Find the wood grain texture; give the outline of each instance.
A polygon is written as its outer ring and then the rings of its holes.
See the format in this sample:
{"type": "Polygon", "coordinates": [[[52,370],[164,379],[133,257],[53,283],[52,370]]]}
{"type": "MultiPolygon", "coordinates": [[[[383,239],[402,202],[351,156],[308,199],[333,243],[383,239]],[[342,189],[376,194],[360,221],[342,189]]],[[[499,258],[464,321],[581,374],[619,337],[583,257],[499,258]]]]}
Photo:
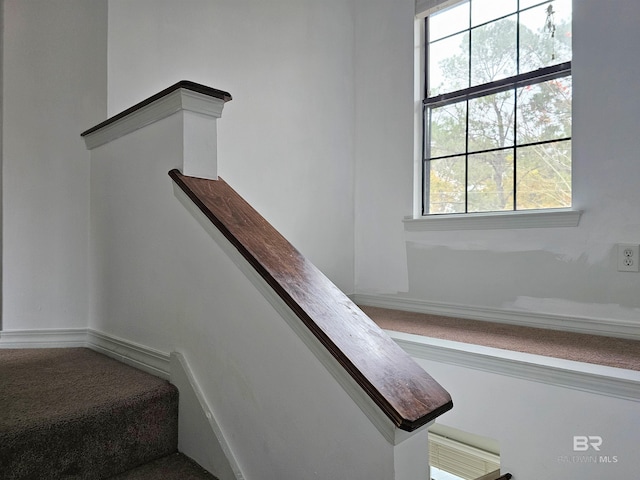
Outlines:
{"type": "Polygon", "coordinates": [[[149,105],[159,99],[170,94],[179,89],[184,89],[193,91],[205,95],[223,100],[225,102],[232,100],[232,96],[227,92],[212,88],[204,85],[189,81],[183,80],[142,101],[135,105],[83,132],[80,136],[84,137],[105,127],[149,105]]]}
{"type": "Polygon", "coordinates": [[[382,410],[399,429],[412,432],[453,407],[450,395],[414,361],[341,291],[278,232],[222,179],[210,180],[184,176],[176,169],[168,173],[175,182],[266,281],[331,354],[382,410]]]}

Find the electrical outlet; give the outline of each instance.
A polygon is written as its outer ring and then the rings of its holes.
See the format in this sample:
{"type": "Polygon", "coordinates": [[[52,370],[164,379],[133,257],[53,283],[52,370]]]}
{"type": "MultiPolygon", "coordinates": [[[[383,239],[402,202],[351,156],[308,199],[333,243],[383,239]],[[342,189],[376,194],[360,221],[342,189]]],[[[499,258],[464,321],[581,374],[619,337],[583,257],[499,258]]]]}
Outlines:
{"type": "Polygon", "coordinates": [[[638,272],[640,263],[640,245],[618,244],[618,271],[631,272],[638,272]]]}

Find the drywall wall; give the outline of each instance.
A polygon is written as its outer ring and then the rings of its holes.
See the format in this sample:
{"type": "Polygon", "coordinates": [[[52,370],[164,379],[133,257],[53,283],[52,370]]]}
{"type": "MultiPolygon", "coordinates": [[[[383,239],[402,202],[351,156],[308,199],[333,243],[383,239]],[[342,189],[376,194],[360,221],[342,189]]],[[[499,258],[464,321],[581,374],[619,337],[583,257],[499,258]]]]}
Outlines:
{"type": "MultiPolygon", "coordinates": [[[[400,220],[412,211],[413,142],[407,129],[413,130],[413,1],[403,0],[308,2],[186,2],[110,0],[109,7],[109,114],[116,112],[179,79],[188,78],[228,90],[235,96],[220,127],[220,173],[346,292],[383,294],[446,305],[593,318],[606,323],[637,320],[639,275],[615,271],[615,243],[640,243],[638,204],[638,99],[631,94],[638,71],[633,49],[639,34],[632,21],[639,9],[637,2],[621,1],[614,10],[595,0],[574,2],[574,205],[585,212],[578,228],[406,233],[400,220]]],[[[83,326],[86,309],[86,288],[87,156],[76,134],[105,118],[106,2],[5,1],[3,116],[4,329],[83,326]]]]}
{"type": "Polygon", "coordinates": [[[413,37],[414,0],[358,0],[355,27],[356,43],[355,66],[355,93],[356,115],[355,144],[356,193],[355,200],[355,241],[356,263],[355,274],[356,290],[368,290],[373,286],[380,291],[403,291],[408,288],[406,254],[401,220],[403,215],[411,213],[412,199],[411,195],[413,143],[413,37]]]}
{"type": "MultiPolygon", "coordinates": [[[[0,0],[0,187],[2,183],[3,135],[3,114],[4,110],[3,106],[4,90],[3,86],[4,84],[4,60],[3,62],[4,53],[4,0],[0,0]]],[[[2,192],[0,189],[0,244],[2,241],[2,227],[3,223],[2,218],[2,192]]],[[[0,331],[2,328],[2,288],[0,288],[0,331]]],[[[0,249],[0,283],[2,280],[2,249],[0,249]]]]}
{"type": "Polygon", "coordinates": [[[560,478],[590,480],[606,478],[635,478],[637,469],[637,446],[640,441],[640,432],[633,426],[638,417],[638,402],[602,395],[461,366],[418,358],[417,362],[438,380],[443,382],[454,399],[456,407],[439,418],[436,422],[467,432],[495,439],[499,442],[501,471],[510,473],[519,480],[534,480],[542,478],[560,478]],[[574,437],[600,437],[602,442],[597,450],[578,439],[574,447],[574,437]]]}
{"type": "Polygon", "coordinates": [[[300,479],[304,478],[382,480],[394,479],[394,449],[279,314],[175,195],[168,171],[179,166],[182,153],[182,127],[179,113],[91,151],[91,246],[93,298],[90,328],[159,350],[184,353],[246,479],[300,479]]]}
{"type": "Polygon", "coordinates": [[[640,274],[616,271],[616,243],[640,243],[640,162],[636,161],[640,150],[640,98],[633,93],[640,66],[633,60],[640,36],[634,19],[640,17],[640,3],[628,0],[616,2],[616,8],[596,0],[574,1],[573,56],[573,174],[574,208],[584,211],[579,227],[485,230],[404,232],[402,217],[413,214],[411,205],[413,160],[408,149],[407,131],[412,122],[413,108],[408,104],[413,92],[406,73],[414,71],[406,32],[413,31],[413,16],[397,13],[413,1],[378,0],[365,10],[363,1],[358,4],[357,19],[368,18],[371,23],[356,29],[356,92],[388,92],[393,85],[392,96],[369,103],[367,96],[356,95],[356,292],[410,299],[417,304],[437,304],[472,313],[474,308],[521,312],[540,315],[588,318],[607,324],[610,332],[617,332],[619,324],[640,326],[640,274]],[[381,47],[382,54],[378,65],[376,55],[381,47]],[[388,14],[392,7],[398,18],[388,14]],[[382,68],[390,61],[394,68],[382,68]],[[398,276],[404,267],[404,278],[398,276]]]}
{"type": "Polygon", "coordinates": [[[224,119],[219,124],[218,162],[220,175],[239,192],[298,248],[340,287],[348,293],[353,292],[353,143],[354,118],[353,89],[353,14],[351,0],[310,1],[282,0],[267,2],[256,0],[236,2],[201,0],[139,0],[135,1],[109,0],[109,114],[114,114],[180,80],[190,80],[230,92],[234,99],[225,108],[224,119]]]}
{"type": "Polygon", "coordinates": [[[4,139],[2,147],[3,245],[3,325],[4,330],[83,327],[87,325],[88,297],[89,156],[79,135],[87,127],[104,118],[106,114],[107,2],[102,0],[88,2],[83,0],[6,0],[4,4],[3,81],[3,121],[4,139]]]}

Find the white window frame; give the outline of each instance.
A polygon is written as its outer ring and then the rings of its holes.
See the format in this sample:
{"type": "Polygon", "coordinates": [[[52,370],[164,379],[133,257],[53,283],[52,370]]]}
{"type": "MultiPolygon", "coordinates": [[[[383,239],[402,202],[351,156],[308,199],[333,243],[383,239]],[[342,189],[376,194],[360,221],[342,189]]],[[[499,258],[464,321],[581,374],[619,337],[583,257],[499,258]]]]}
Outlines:
{"type": "Polygon", "coordinates": [[[424,139],[423,112],[423,104],[425,88],[425,51],[426,45],[425,18],[462,1],[463,0],[416,0],[416,13],[414,25],[414,157],[413,208],[412,215],[404,218],[405,230],[412,231],[478,230],[532,228],[578,227],[582,213],[572,200],[572,207],[564,209],[522,210],[499,212],[460,213],[448,215],[423,215],[423,143],[424,139]]]}

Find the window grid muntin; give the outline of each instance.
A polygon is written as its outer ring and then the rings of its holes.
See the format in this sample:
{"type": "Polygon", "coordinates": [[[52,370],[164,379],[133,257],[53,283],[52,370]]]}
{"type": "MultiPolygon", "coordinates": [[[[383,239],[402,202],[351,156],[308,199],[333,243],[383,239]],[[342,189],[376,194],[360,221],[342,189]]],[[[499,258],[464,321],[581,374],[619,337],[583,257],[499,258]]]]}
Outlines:
{"type": "Polygon", "coordinates": [[[571,61],[556,64],[520,74],[520,14],[545,4],[552,4],[554,0],[541,1],[522,9],[518,0],[516,12],[512,12],[472,27],[471,19],[472,11],[471,4],[474,0],[469,0],[468,28],[437,39],[432,43],[429,39],[429,16],[425,18],[425,94],[423,104],[423,162],[423,177],[422,215],[438,215],[429,212],[430,196],[430,161],[456,157],[465,155],[465,206],[464,213],[469,213],[468,193],[469,189],[469,155],[509,149],[513,149],[513,182],[511,194],[513,199],[513,211],[517,211],[517,151],[521,148],[571,140],[571,137],[567,137],[523,144],[518,144],[517,137],[518,106],[517,89],[524,86],[533,85],[555,79],[571,76],[571,61]],[[514,15],[516,16],[516,75],[479,85],[471,85],[472,71],[472,31],[514,15]],[[480,151],[469,152],[469,100],[507,91],[514,89],[514,143],[512,147],[501,147],[480,151]],[[453,92],[449,92],[429,97],[430,86],[429,81],[429,49],[431,44],[460,34],[468,31],[468,87],[453,92]],[[434,108],[466,101],[465,128],[465,152],[432,158],[430,154],[431,136],[431,113],[434,108]],[[430,120],[426,121],[426,112],[428,112],[430,120]]]}
{"type": "MultiPolygon", "coordinates": [[[[552,3],[556,0],[543,0],[538,3],[521,9],[518,8],[517,12],[513,12],[483,23],[471,27],[471,21],[470,17],[471,13],[469,13],[469,20],[468,27],[462,30],[457,31],[431,41],[428,40],[429,38],[428,30],[426,30],[426,34],[425,36],[427,43],[434,43],[438,41],[443,40],[469,30],[478,28],[486,25],[503,19],[516,13],[519,14],[541,6],[543,4],[548,3],[552,3]]],[[[429,17],[425,17],[425,19],[429,17]]]]}

